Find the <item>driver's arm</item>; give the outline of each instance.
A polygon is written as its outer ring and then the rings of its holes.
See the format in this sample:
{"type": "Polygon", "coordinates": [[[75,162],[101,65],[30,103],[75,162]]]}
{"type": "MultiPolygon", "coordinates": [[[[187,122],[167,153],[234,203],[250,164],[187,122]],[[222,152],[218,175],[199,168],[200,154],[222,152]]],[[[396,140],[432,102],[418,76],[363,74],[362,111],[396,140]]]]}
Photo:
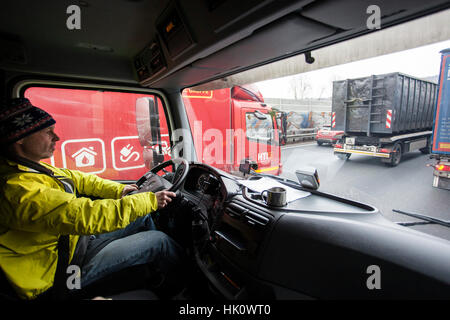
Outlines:
{"type": "Polygon", "coordinates": [[[61,170],[74,181],[75,186],[79,194],[100,198],[107,199],[121,199],[125,185],[114,181],[101,178],[93,174],[84,173],[76,170],[60,169],[61,170]]]}
{"type": "Polygon", "coordinates": [[[51,234],[85,234],[89,235],[109,232],[126,227],[131,222],[140,217],[158,209],[158,200],[155,194],[149,192],[136,194],[119,199],[109,199],[93,200],[84,197],[78,198],[73,194],[66,192],[59,187],[55,187],[54,180],[44,175],[37,175],[31,172],[9,180],[0,199],[3,210],[0,216],[0,224],[11,229],[32,232],[43,232],[51,234]]]}
{"type": "MultiPolygon", "coordinates": [[[[89,196],[99,197],[105,199],[119,199],[126,195],[132,191],[137,190],[137,185],[124,185],[110,180],[104,179],[92,174],[84,173],[80,171],[63,169],[64,172],[72,178],[79,193],[89,196]]],[[[176,197],[175,193],[164,190],[165,191],[156,192],[155,195],[157,206],[153,211],[165,207],[170,202],[172,201],[171,197],[176,197]]]]}

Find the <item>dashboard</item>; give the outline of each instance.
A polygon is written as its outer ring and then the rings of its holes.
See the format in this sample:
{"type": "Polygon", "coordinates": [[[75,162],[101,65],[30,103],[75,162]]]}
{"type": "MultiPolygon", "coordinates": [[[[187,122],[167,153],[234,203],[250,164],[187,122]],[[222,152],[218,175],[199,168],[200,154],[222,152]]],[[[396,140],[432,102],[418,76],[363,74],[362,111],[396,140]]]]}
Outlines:
{"type": "Polygon", "coordinates": [[[271,214],[252,207],[242,197],[242,187],[236,178],[227,173],[203,164],[192,163],[184,184],[181,189],[184,196],[195,206],[193,220],[197,230],[193,233],[197,235],[195,242],[197,263],[214,286],[225,298],[232,299],[244,288],[257,269],[260,256],[263,251],[264,240],[268,238],[271,222],[274,218],[271,214]]]}
{"type": "MultiPolygon", "coordinates": [[[[450,244],[431,237],[425,237],[417,232],[388,221],[372,206],[313,190],[307,197],[290,202],[284,208],[274,208],[266,205],[259,194],[248,189],[234,176],[204,164],[192,162],[189,166],[189,171],[179,190],[187,204],[180,215],[186,217],[186,210],[190,211],[187,236],[191,242],[195,260],[202,273],[221,296],[227,299],[309,299],[313,298],[338,299],[353,298],[396,298],[450,297],[450,273],[448,256],[440,253],[450,251],[450,244]],[[378,265],[383,271],[383,290],[367,290],[365,272],[370,265],[378,265]]],[[[286,182],[286,187],[303,188],[286,182]]],[[[186,237],[181,243],[187,243],[186,237]]]]}
{"type": "Polygon", "coordinates": [[[200,194],[215,195],[220,194],[221,189],[222,185],[219,179],[213,172],[206,169],[206,168],[194,167],[190,170],[184,186],[185,191],[190,193],[197,194],[202,193],[200,194]]]}

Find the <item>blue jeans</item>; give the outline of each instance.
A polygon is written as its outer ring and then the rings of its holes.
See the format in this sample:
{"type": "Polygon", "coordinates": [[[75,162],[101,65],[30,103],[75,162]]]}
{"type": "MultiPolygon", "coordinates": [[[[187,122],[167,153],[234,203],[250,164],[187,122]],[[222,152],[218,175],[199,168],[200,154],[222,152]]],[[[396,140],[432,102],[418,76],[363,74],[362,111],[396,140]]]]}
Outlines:
{"type": "Polygon", "coordinates": [[[81,278],[81,286],[83,287],[110,274],[134,265],[149,264],[155,270],[173,270],[183,259],[184,253],[181,247],[172,239],[164,233],[156,230],[156,229],[150,214],[136,220],[123,229],[108,233],[92,236],[92,239],[106,239],[113,240],[99,251],[93,258],[83,264],[81,278]]]}

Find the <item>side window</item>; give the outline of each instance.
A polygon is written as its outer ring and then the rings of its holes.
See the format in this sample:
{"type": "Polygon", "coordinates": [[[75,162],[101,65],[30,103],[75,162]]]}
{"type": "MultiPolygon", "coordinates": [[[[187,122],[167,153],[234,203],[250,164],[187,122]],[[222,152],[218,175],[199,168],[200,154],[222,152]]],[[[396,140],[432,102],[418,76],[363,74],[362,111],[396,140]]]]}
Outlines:
{"type": "Polygon", "coordinates": [[[95,174],[103,178],[115,180],[135,180],[142,176],[153,164],[149,156],[154,155],[148,150],[155,149],[164,154],[164,158],[160,157],[159,161],[166,160],[170,157],[169,132],[162,101],[158,96],[150,94],[75,89],[36,87],[30,87],[25,92],[25,96],[35,105],[45,110],[53,116],[56,121],[55,131],[59,137],[53,157],[43,161],[55,166],[95,174]],[[136,122],[136,113],[138,101],[150,101],[159,115],[159,144],[145,138],[140,138],[136,122]]]}
{"type": "Polygon", "coordinates": [[[261,142],[265,142],[267,143],[271,141],[273,137],[274,129],[271,116],[267,114],[264,114],[260,112],[256,111],[251,113],[246,113],[246,132],[247,138],[257,140],[261,142]]]}

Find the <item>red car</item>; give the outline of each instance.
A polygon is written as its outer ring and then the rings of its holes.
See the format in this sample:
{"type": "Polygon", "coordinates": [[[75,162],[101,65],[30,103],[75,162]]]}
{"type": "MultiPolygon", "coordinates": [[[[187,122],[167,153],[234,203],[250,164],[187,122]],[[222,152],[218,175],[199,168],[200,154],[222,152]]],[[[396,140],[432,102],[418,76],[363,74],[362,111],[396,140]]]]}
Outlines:
{"type": "Polygon", "coordinates": [[[344,131],[335,131],[331,130],[331,128],[327,126],[325,126],[318,130],[315,140],[316,139],[318,145],[321,145],[325,143],[334,145],[340,138],[342,138],[344,131]]]}

